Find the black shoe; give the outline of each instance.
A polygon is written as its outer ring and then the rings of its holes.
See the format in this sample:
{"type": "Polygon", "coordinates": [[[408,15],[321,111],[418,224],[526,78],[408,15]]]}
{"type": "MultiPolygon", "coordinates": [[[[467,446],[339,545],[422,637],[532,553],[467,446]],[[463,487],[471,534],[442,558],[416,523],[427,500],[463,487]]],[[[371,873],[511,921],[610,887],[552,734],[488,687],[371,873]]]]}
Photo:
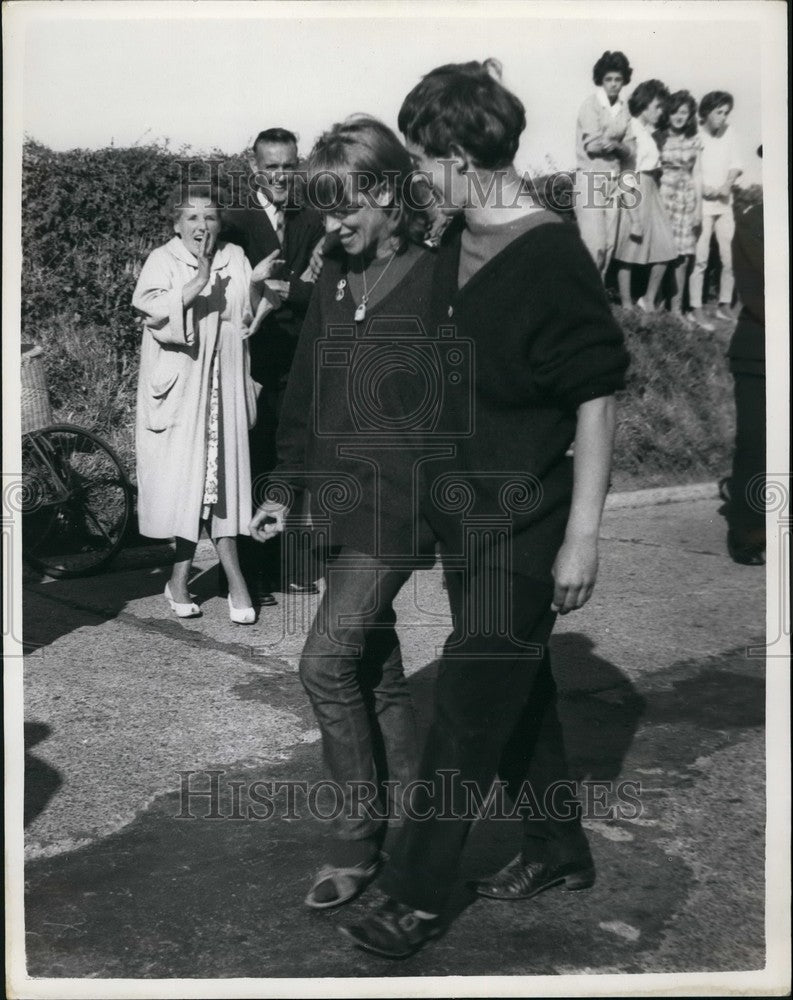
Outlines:
{"type": "Polygon", "coordinates": [[[315,595],[319,593],[319,589],[316,583],[312,582],[304,584],[289,582],[285,593],[293,595],[315,595]]]}
{"type": "Polygon", "coordinates": [[[730,529],[727,536],[727,549],[732,560],[738,564],[761,566],[765,564],[765,545],[761,543],[754,543],[742,541],[736,538],[736,533],[730,529]]]}
{"type": "Polygon", "coordinates": [[[266,585],[260,585],[255,588],[255,592],[251,592],[254,606],[265,607],[276,606],[278,602],[272,592],[270,592],[266,585]]]}
{"type": "Polygon", "coordinates": [[[478,895],[488,898],[507,901],[529,899],[546,889],[564,883],[565,890],[578,890],[590,888],[595,883],[595,871],[591,860],[565,863],[554,865],[541,861],[533,861],[525,864],[519,854],[515,859],[499,872],[489,878],[478,881],[474,887],[478,895]]]}
{"type": "Polygon", "coordinates": [[[372,911],[361,923],[342,926],[338,930],[359,948],[381,956],[395,959],[409,957],[430,940],[439,936],[441,932],[441,921],[438,916],[430,919],[419,917],[409,906],[390,899],[372,911]]]}

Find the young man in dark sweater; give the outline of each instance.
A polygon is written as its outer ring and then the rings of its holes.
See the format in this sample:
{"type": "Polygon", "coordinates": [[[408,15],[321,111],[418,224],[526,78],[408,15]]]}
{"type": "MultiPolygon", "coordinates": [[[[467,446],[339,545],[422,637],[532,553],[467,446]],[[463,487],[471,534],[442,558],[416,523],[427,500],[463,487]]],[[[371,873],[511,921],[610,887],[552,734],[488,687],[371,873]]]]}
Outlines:
{"type": "Polygon", "coordinates": [[[526,121],[522,103],[498,82],[499,67],[491,62],[444,66],[425,76],[404,101],[398,121],[418,169],[432,182],[445,211],[462,217],[446,232],[435,271],[434,320],[471,345],[470,392],[450,392],[437,437],[454,443],[453,458],[425,466],[421,511],[439,538],[455,625],[439,667],[434,714],[415,790],[380,885],[390,898],[362,920],[341,930],[357,947],[393,958],[407,957],[440,932],[471,819],[471,788],[484,800],[496,775],[503,779],[524,823],[523,850],[506,869],[477,884],[479,895],[500,900],[526,899],[555,884],[578,890],[594,883],[594,867],[567,770],[547,645],[555,617],[581,608],[591,595],[597,576],[599,527],[609,479],[615,422],[614,392],[621,388],[628,361],[621,332],[613,320],[597,270],[576,229],[534,203],[512,162],[526,121]]]}

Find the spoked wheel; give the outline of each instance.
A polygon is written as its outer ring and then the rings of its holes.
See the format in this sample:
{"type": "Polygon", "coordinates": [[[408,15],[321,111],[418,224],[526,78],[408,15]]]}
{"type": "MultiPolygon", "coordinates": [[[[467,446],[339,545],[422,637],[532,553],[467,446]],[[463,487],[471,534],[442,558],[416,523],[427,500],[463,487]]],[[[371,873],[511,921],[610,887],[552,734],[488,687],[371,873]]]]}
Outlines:
{"type": "Polygon", "coordinates": [[[78,576],[96,571],[106,564],[120,548],[131,515],[132,493],[129,482],[118,457],[109,446],[93,433],[71,425],[55,425],[24,435],[22,443],[23,499],[23,557],[28,564],[42,573],[55,577],[78,576]]]}

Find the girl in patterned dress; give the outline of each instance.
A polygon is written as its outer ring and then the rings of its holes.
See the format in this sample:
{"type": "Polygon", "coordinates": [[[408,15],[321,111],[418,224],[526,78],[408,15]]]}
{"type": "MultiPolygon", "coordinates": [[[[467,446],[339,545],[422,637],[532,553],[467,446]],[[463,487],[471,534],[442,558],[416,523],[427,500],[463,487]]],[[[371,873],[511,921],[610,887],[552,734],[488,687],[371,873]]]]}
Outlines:
{"type": "Polygon", "coordinates": [[[679,319],[689,322],[683,313],[683,298],[688,278],[688,272],[702,224],[702,188],[701,157],[702,143],[697,131],[696,118],[697,102],[687,90],[681,90],[670,96],[666,117],[666,126],[661,135],[660,161],[661,165],[660,196],[670,222],[678,256],[672,265],[675,273],[675,289],[670,304],[670,309],[679,319]]]}

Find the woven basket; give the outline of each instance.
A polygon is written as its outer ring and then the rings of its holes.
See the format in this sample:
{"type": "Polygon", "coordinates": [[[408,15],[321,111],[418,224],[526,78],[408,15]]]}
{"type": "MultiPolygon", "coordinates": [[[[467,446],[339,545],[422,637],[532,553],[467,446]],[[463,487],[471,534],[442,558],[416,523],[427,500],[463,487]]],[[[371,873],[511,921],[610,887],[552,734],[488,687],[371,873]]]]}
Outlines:
{"type": "Polygon", "coordinates": [[[43,350],[40,346],[22,345],[21,376],[21,428],[23,434],[46,426],[52,423],[52,412],[46,382],[43,355],[43,350]]]}

